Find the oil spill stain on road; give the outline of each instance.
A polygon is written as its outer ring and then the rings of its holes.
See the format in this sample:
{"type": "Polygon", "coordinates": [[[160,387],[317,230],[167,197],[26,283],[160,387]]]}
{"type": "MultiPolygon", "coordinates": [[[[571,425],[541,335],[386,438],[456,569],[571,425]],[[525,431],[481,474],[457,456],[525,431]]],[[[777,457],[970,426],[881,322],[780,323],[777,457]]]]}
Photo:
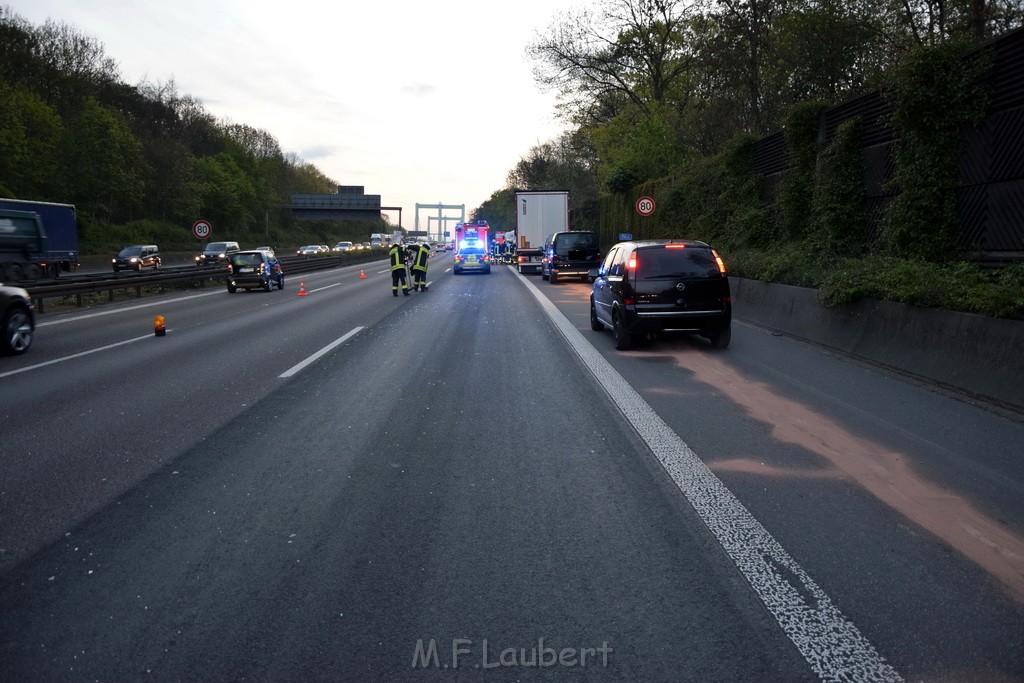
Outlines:
{"type": "MultiPolygon", "coordinates": [[[[749,380],[714,353],[673,353],[679,366],[691,372],[696,380],[714,387],[743,409],[752,418],[769,426],[773,438],[820,455],[834,468],[834,473],[816,472],[815,477],[840,475],[858,484],[888,506],[939,538],[1000,581],[1018,602],[1024,603],[1024,539],[981,511],[967,499],[922,477],[909,466],[910,459],[907,455],[856,435],[835,421],[794,400],[778,395],[766,384],[749,380]]],[[[759,471],[768,476],[801,476],[807,472],[766,468],[759,464],[731,461],[711,465],[713,469],[759,471]]]]}

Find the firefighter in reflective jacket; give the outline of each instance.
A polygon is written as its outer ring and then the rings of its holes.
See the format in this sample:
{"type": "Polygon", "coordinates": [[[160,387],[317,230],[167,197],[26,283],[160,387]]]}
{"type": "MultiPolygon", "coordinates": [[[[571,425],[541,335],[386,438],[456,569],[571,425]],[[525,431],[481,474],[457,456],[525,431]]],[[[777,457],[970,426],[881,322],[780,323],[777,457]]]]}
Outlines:
{"type": "Polygon", "coordinates": [[[412,267],[413,275],[413,289],[425,292],[427,291],[427,264],[430,253],[430,247],[425,243],[420,243],[418,249],[413,251],[413,263],[412,267]]]}
{"type": "Polygon", "coordinates": [[[401,282],[404,295],[409,296],[409,291],[406,273],[405,256],[404,251],[399,243],[394,243],[391,247],[389,251],[390,266],[392,275],[392,288],[393,296],[398,297],[398,286],[400,280],[401,282]]]}

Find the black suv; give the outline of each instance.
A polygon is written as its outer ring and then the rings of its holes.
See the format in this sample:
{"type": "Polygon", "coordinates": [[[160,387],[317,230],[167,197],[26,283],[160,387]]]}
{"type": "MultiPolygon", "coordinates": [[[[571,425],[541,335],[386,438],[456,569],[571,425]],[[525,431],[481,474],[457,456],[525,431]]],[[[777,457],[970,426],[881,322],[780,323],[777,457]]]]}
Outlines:
{"type": "Polygon", "coordinates": [[[134,245],[123,248],[112,260],[113,272],[117,273],[122,269],[141,271],[146,267],[160,268],[162,263],[158,247],[154,245],[134,245]]]}
{"type": "Polygon", "coordinates": [[[214,264],[223,264],[230,254],[239,251],[239,246],[237,242],[212,242],[205,247],[202,253],[195,257],[196,266],[202,266],[214,264]]]}
{"type": "Polygon", "coordinates": [[[608,328],[614,332],[616,348],[622,350],[631,348],[637,335],[668,332],[695,332],[708,338],[715,348],[727,348],[731,337],[731,295],[724,264],[716,252],[706,243],[695,241],[650,240],[618,243],[611,249],[598,270],[591,272],[594,280],[590,303],[591,328],[596,331],[608,328]]]}
{"type": "Polygon", "coordinates": [[[546,239],[541,267],[541,277],[553,284],[563,277],[580,277],[585,280],[589,280],[591,271],[599,266],[601,262],[598,239],[595,232],[585,231],[555,232],[546,239]]]}

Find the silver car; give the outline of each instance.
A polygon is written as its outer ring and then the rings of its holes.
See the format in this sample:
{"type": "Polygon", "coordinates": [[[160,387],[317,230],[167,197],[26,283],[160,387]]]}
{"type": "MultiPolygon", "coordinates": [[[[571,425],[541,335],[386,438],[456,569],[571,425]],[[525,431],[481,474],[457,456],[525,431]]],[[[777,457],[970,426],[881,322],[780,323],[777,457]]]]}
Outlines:
{"type": "Polygon", "coordinates": [[[32,303],[27,291],[21,288],[10,286],[0,285],[0,330],[3,334],[0,338],[0,352],[8,355],[25,353],[31,344],[34,330],[34,317],[32,303]]]}

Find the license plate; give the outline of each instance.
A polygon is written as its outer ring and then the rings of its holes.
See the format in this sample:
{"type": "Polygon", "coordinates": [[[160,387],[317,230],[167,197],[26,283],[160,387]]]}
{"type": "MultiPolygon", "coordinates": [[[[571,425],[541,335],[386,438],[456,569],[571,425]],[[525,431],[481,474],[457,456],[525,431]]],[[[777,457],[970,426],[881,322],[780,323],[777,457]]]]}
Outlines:
{"type": "Polygon", "coordinates": [[[470,263],[476,263],[477,261],[477,257],[471,256],[469,257],[467,257],[467,262],[470,263]]]}
{"type": "Polygon", "coordinates": [[[255,269],[251,267],[244,267],[239,269],[240,274],[241,273],[251,273],[255,271],[255,269]]]}

